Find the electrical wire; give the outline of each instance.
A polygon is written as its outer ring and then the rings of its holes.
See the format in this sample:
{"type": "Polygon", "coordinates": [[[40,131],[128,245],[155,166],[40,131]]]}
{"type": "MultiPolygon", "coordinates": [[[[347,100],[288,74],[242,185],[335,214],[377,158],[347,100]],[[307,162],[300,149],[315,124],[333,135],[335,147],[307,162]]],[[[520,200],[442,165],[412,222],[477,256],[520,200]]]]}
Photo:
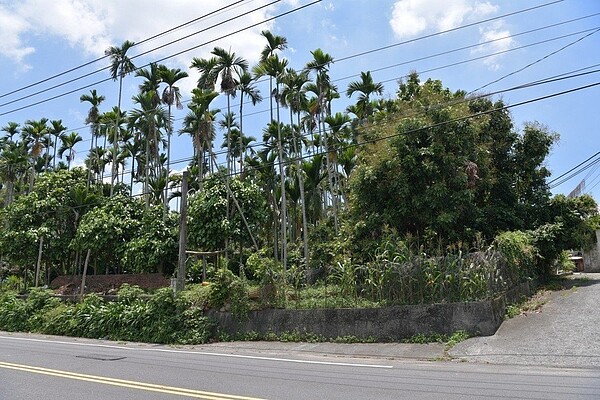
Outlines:
{"type": "Polygon", "coordinates": [[[565,0],[558,0],[551,2],[542,4],[537,6],[531,7],[513,12],[490,18],[453,28],[441,31],[400,42],[364,52],[358,53],[338,59],[337,62],[345,61],[359,56],[366,55],[385,50],[402,45],[416,42],[437,36],[453,32],[485,23],[531,11],[556,4],[565,0]]]}
{"type": "Polygon", "coordinates": [[[585,160],[581,162],[564,173],[555,178],[547,183],[552,184],[567,175],[574,171],[578,168],[584,165],[595,158],[599,156],[600,156],[600,151],[594,154],[585,160]]]}
{"type": "MultiPolygon", "coordinates": [[[[248,167],[244,170],[247,172],[256,171],[271,167],[275,167],[281,165],[288,166],[295,162],[320,155],[324,156],[333,151],[339,152],[347,149],[360,147],[412,133],[433,129],[447,125],[456,123],[483,116],[497,112],[534,103],[556,97],[592,88],[600,85],[600,81],[594,83],[577,87],[543,96],[538,97],[513,104],[475,113],[445,121],[425,126],[367,140],[359,143],[334,146],[326,151],[317,152],[313,154],[276,161],[266,163],[257,167],[248,167]]],[[[229,172],[222,175],[231,177],[240,175],[240,172],[229,172]]],[[[105,176],[102,179],[111,178],[111,175],[105,176]]],[[[594,155],[588,159],[593,159],[594,155]]],[[[599,158],[596,162],[600,162],[599,158]]],[[[587,160],[580,164],[584,164],[587,160]]],[[[600,153],[599,151],[595,156],[600,153]]]]}
{"type": "Polygon", "coordinates": [[[514,75],[547,59],[552,56],[557,54],[562,51],[572,46],[593,35],[600,31],[600,28],[593,31],[562,47],[522,67],[491,82],[480,87],[470,92],[469,94],[478,91],[498,82],[506,78],[514,75]]]}
{"type": "MultiPolygon", "coordinates": [[[[557,0],[551,2],[490,18],[464,25],[454,28],[434,33],[417,38],[370,50],[366,52],[359,53],[337,59],[336,62],[344,61],[356,57],[369,54],[405,44],[421,40],[440,35],[481,24],[535,10],[562,2],[565,0],[557,0]]],[[[305,8],[322,0],[318,0],[297,8],[290,12],[284,13],[272,18],[267,19],[261,22],[233,32],[191,48],[152,62],[161,62],[177,56],[213,42],[238,33],[296,11],[300,9],[305,8]]],[[[54,100],[65,96],[111,80],[112,79],[108,78],[80,88],[25,106],[14,109],[0,114],[2,116],[54,100]]],[[[0,104],[0,107],[5,106],[59,87],[61,84],[19,99],[13,100],[12,102],[0,104]]],[[[567,23],[600,14],[598,13],[563,22],[567,23]]],[[[83,78],[109,68],[109,67],[102,69],[83,76],[83,78]]],[[[66,84],[81,79],[81,77],[63,83],[66,84]]],[[[164,46],[160,46],[142,54],[146,54],[164,46]]],[[[151,64],[150,63],[138,68],[139,70],[151,64]]],[[[132,57],[133,58],[137,57],[140,55],[132,57]]]]}
{"type": "MultiPolygon", "coordinates": [[[[28,85],[0,95],[1,98],[20,92],[65,75],[100,61],[110,56],[105,55],[105,56],[100,57],[69,69],[28,85]]],[[[229,5],[225,6],[196,18],[157,34],[135,43],[134,46],[138,46],[146,42],[150,41],[186,26],[192,24],[210,16],[215,15],[246,0],[239,0],[229,5]]],[[[105,70],[106,68],[95,72],[94,73],[105,70]]],[[[90,75],[84,75],[85,77],[90,75]]]]}
{"type": "MultiPolygon", "coordinates": [[[[461,65],[511,52],[512,52],[562,39],[583,33],[598,30],[600,27],[598,27],[559,36],[525,45],[480,56],[440,66],[425,70],[417,71],[419,75],[456,66],[461,65]]],[[[448,52],[446,52],[420,58],[401,63],[383,67],[378,69],[371,69],[370,72],[375,72],[426,59],[432,58],[448,52]]],[[[381,81],[380,83],[385,83],[398,81],[400,79],[406,78],[410,75],[405,75],[400,77],[396,77],[381,81]]],[[[360,74],[355,74],[341,78],[333,79],[332,82],[338,82],[360,76],[360,74]]],[[[265,113],[269,111],[268,109],[246,114],[244,115],[248,116],[265,113]]],[[[187,99],[182,101],[183,104],[190,102],[192,99],[187,99]]],[[[251,104],[250,99],[243,104],[247,105],[251,104]]],[[[449,52],[453,52],[457,50],[452,50],[449,52]]]]}
{"type": "MultiPolygon", "coordinates": [[[[131,60],[168,46],[175,43],[211,29],[220,26],[225,23],[247,15],[251,13],[282,1],[283,0],[275,0],[268,4],[264,5],[245,13],[220,22],[196,32],[152,49],[134,56],[130,57],[131,60]]],[[[4,103],[0,103],[0,107],[10,105],[47,92],[96,74],[107,70],[111,68],[111,66],[107,66],[88,73],[60,83],[55,85],[4,103]]],[[[183,51],[182,53],[187,52],[202,46],[232,35],[236,33],[234,32],[191,48],[183,51]]],[[[109,77],[96,82],[90,86],[94,86],[114,79],[109,77]]],[[[155,62],[163,61],[175,57],[181,53],[177,53],[174,55],[168,56],[155,62]]],[[[149,63],[135,68],[136,71],[151,65],[153,63],[149,63]]],[[[250,29],[248,28],[244,28],[243,30],[250,29]]],[[[88,89],[89,86],[83,87],[88,89]]],[[[71,94],[72,92],[66,93],[71,94]]]]}
{"type": "MultiPolygon", "coordinates": [[[[481,98],[485,98],[522,89],[576,78],[600,72],[600,69],[584,72],[580,72],[591,68],[600,66],[600,64],[594,65],[572,71],[559,74],[505,89],[489,93],[466,97],[462,99],[452,101],[439,104],[433,107],[441,108],[460,104],[481,98]]],[[[192,161],[194,157],[186,157],[181,159],[172,160],[170,164],[175,165],[192,161]]],[[[303,134],[299,138],[300,140],[305,139],[314,134],[326,134],[328,130],[324,132],[320,129],[315,132],[303,134]]],[[[267,145],[265,141],[254,143],[248,146],[249,150],[267,145]]],[[[216,155],[222,155],[227,153],[227,149],[213,152],[216,155]]],[[[423,113],[414,113],[405,117],[410,118],[421,116],[423,113]]],[[[269,110],[258,111],[258,113],[267,113],[269,110]]],[[[394,78],[397,80],[408,76],[394,78]]],[[[256,112],[245,115],[258,114],[256,112]]],[[[84,141],[89,141],[92,139],[88,139],[84,141]]]]}
{"type": "MultiPolygon", "coordinates": [[[[471,114],[465,116],[415,129],[363,141],[364,142],[353,144],[346,144],[335,147],[329,149],[329,151],[342,151],[354,147],[359,147],[400,136],[408,133],[412,133],[424,130],[432,129],[454,123],[490,114],[496,112],[522,106],[533,103],[568,94],[583,90],[589,89],[600,85],[600,81],[586,85],[580,86],[566,90],[512,104],[507,105],[489,110],[471,114]]],[[[261,169],[270,166],[277,166],[280,164],[288,165],[294,162],[314,157],[316,155],[323,155],[328,154],[323,151],[286,160],[268,163],[260,167],[261,169]]],[[[470,102],[478,96],[462,99],[461,102],[470,102]]],[[[413,118],[420,115],[416,113],[413,115],[404,116],[404,118],[413,118]]],[[[518,88],[528,87],[528,85],[520,85],[522,86],[508,89],[506,91],[518,88]]],[[[446,103],[442,103],[442,108],[449,105],[446,103]]],[[[175,161],[171,165],[179,164],[181,162],[175,161]]],[[[490,95],[481,95],[480,98],[488,97],[490,95]]],[[[191,161],[193,157],[186,158],[191,161]]],[[[229,174],[232,176],[238,174],[229,174]]]]}

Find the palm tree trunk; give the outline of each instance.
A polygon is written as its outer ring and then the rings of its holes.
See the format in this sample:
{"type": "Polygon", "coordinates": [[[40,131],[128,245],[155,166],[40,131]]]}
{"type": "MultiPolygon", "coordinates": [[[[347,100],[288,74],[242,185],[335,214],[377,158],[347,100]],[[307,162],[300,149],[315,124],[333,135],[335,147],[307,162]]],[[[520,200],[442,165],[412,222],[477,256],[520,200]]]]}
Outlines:
{"type": "MultiPolygon", "coordinates": [[[[280,107],[277,103],[277,119],[278,139],[279,161],[279,169],[281,185],[281,227],[282,249],[282,258],[284,271],[287,271],[287,210],[285,186],[285,170],[284,165],[283,144],[280,120],[280,107]]],[[[278,82],[276,82],[277,90],[279,89],[278,82]]]]}
{"type": "Polygon", "coordinates": [[[134,195],[133,194],[134,177],[135,171],[135,156],[136,155],[132,154],[132,161],[130,179],[130,196],[134,195]]]}
{"type": "Polygon", "coordinates": [[[56,157],[57,147],[58,135],[55,136],[55,137],[53,153],[53,170],[55,170],[56,166],[56,157]]]}
{"type": "MultiPolygon", "coordinates": [[[[91,131],[90,156],[92,152],[94,147],[94,140],[96,137],[96,147],[97,145],[97,134],[96,136],[97,130],[97,125],[98,124],[94,123],[91,126],[91,131]]],[[[87,187],[88,189],[91,184],[91,174],[92,170],[91,159],[90,157],[90,165],[88,169],[87,180],[87,187]]]]}
{"type": "MultiPolygon", "coordinates": [[[[306,266],[308,266],[309,262],[309,255],[308,232],[308,224],[306,210],[306,206],[304,186],[304,179],[303,172],[301,166],[301,156],[302,158],[301,143],[298,149],[297,139],[298,138],[294,137],[294,143],[296,147],[296,161],[298,173],[298,178],[300,191],[303,233],[302,231],[304,250],[304,255],[306,266]]],[[[300,112],[298,112],[298,134],[300,131],[300,112]]]]}
{"type": "Polygon", "coordinates": [[[119,122],[121,101],[122,91],[122,85],[123,77],[121,74],[119,77],[119,86],[118,103],[115,121],[115,126],[113,150],[113,156],[111,170],[111,178],[110,197],[112,197],[114,192],[115,180],[117,177],[117,158],[119,135],[119,122]]]}
{"type": "Polygon", "coordinates": [[[164,205],[163,220],[165,220],[168,213],[169,202],[168,199],[168,186],[170,170],[170,162],[171,140],[172,129],[171,112],[171,104],[169,101],[168,106],[168,121],[167,144],[167,162],[165,182],[164,197],[164,205]]]}
{"type": "Polygon", "coordinates": [[[338,229],[337,201],[337,194],[335,193],[334,186],[333,175],[329,152],[329,147],[325,124],[322,117],[321,119],[323,136],[324,140],[323,140],[326,157],[326,167],[328,180],[328,184],[332,202],[332,207],[333,211],[335,232],[337,233],[338,229]]]}
{"type": "Polygon", "coordinates": [[[240,114],[239,118],[240,132],[239,138],[240,142],[240,179],[243,179],[243,162],[245,150],[244,148],[243,135],[243,111],[242,113],[243,107],[243,92],[241,92],[240,95],[240,114]]]}
{"type": "Polygon", "coordinates": [[[150,191],[149,176],[150,168],[149,164],[150,158],[150,140],[149,135],[146,138],[146,148],[144,172],[145,175],[144,180],[144,190],[145,206],[147,210],[149,208],[150,198],[150,191]]]}
{"type": "MultiPolygon", "coordinates": [[[[232,121],[228,120],[227,125],[227,154],[226,152],[227,164],[226,185],[228,189],[229,187],[231,167],[231,122],[232,121]]],[[[226,212],[227,219],[229,219],[230,213],[229,200],[230,202],[229,195],[229,189],[227,192],[227,214],[226,212]]],[[[227,101],[228,119],[230,115],[230,95],[228,92],[227,97],[227,101]]]]}

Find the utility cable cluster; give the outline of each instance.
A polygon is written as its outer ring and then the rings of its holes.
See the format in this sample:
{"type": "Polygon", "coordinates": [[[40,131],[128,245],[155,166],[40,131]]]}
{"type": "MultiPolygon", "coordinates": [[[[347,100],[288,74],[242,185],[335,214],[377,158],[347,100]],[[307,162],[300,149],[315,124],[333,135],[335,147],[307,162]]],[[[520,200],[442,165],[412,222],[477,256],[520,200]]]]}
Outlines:
{"type": "MultiPolygon", "coordinates": [[[[337,59],[335,62],[341,62],[361,56],[368,55],[387,49],[460,30],[504,18],[532,11],[559,3],[565,0],[558,0],[550,2],[475,22],[405,41],[337,59]]],[[[296,12],[320,2],[322,0],[316,0],[288,11],[213,39],[154,61],[153,63],[162,62],[214,42],[247,30],[290,14],[296,12]]],[[[111,80],[110,77],[79,88],[65,92],[37,102],[0,113],[2,116],[54,100],[89,88],[111,80]]],[[[26,96],[0,104],[3,107],[46,92],[105,70],[110,67],[103,68],[26,96]]],[[[246,13],[228,19],[196,32],[132,57],[132,59],[155,51],[184,39],[244,16],[246,13]]],[[[225,7],[218,10],[182,24],[142,41],[145,42],[187,25],[214,13],[222,11],[225,7]]],[[[43,81],[50,80],[87,65],[87,63],[83,65],[49,78],[43,81]]],[[[279,2],[282,0],[277,0],[249,12],[253,12],[279,2]]],[[[588,18],[595,14],[564,22],[569,23],[579,19],[588,18]]],[[[136,68],[140,69],[149,66],[151,63],[136,68]]],[[[16,93],[26,88],[21,88],[10,93],[16,93]]],[[[29,86],[34,86],[42,82],[41,81],[29,86]]],[[[7,94],[0,96],[0,98],[6,96],[7,94]]]]}

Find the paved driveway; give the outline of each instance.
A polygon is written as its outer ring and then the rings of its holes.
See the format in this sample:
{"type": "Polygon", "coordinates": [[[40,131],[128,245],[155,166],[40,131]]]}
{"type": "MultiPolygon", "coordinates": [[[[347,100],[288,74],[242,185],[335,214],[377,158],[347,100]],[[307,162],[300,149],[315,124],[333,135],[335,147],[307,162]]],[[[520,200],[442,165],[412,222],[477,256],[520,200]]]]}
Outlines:
{"type": "Polygon", "coordinates": [[[543,298],[546,302],[539,312],[527,313],[504,322],[494,336],[473,338],[459,344],[450,351],[450,355],[463,360],[500,364],[535,365],[582,368],[600,368],[600,274],[576,274],[570,277],[569,288],[561,291],[552,292],[543,298]]]}

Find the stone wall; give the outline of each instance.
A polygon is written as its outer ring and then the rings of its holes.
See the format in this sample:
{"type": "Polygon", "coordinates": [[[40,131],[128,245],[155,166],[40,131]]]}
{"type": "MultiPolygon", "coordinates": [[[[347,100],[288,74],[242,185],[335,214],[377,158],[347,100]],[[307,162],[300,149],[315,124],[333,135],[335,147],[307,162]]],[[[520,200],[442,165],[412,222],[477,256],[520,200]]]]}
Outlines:
{"type": "Polygon", "coordinates": [[[584,272],[600,272],[600,230],[596,230],[596,237],[597,241],[595,246],[592,250],[584,252],[583,258],[584,264],[584,272]]]}
{"type": "Polygon", "coordinates": [[[380,341],[397,341],[421,334],[426,335],[436,333],[450,335],[459,330],[467,331],[471,336],[486,336],[494,334],[503,321],[506,305],[523,295],[529,295],[531,291],[529,284],[525,284],[509,293],[492,300],[475,302],[401,306],[369,309],[320,309],[302,310],[270,309],[251,312],[246,318],[237,318],[229,312],[209,311],[208,316],[216,320],[221,330],[231,335],[242,335],[246,333],[254,332],[264,335],[271,332],[277,334],[288,332],[310,333],[333,339],[337,337],[352,336],[359,338],[374,338],[380,341]]]}

